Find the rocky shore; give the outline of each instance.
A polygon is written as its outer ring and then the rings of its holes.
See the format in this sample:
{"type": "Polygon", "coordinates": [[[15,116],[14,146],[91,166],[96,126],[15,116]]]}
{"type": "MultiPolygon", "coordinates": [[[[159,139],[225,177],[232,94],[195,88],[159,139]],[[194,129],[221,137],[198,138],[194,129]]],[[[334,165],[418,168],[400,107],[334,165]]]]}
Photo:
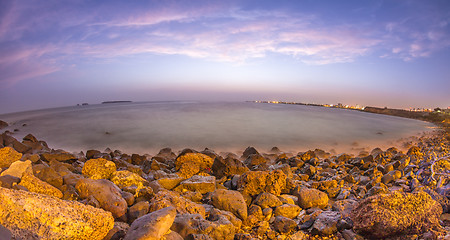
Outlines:
{"type": "MultiPolygon", "coordinates": [[[[217,153],[210,149],[200,151],[185,149],[176,153],[169,148],[162,149],[155,155],[126,154],[116,150],[89,150],[85,153],[73,153],[52,149],[43,141],[30,134],[19,140],[7,131],[0,135],[0,239],[218,239],[240,240],[257,239],[450,239],[450,146],[448,132],[438,131],[433,134],[419,138],[404,152],[394,148],[384,150],[376,148],[369,152],[362,152],[356,156],[347,154],[334,155],[319,149],[294,154],[282,152],[275,146],[269,153],[263,153],[250,146],[241,154],[227,153],[217,153]]],[[[0,129],[8,124],[0,122],[0,129]]]]}

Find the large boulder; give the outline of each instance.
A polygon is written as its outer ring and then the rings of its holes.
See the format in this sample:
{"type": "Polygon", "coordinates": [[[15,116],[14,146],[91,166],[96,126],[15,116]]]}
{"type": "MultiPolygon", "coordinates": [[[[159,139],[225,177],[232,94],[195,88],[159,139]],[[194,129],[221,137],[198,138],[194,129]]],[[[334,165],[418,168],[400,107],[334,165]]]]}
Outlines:
{"type": "Polygon", "coordinates": [[[35,172],[35,176],[44,181],[59,189],[60,188],[62,187],[63,183],[63,177],[51,167],[44,167],[38,171],[35,172]]]}
{"type": "Polygon", "coordinates": [[[99,203],[101,208],[112,213],[115,218],[122,217],[127,211],[127,203],[121,194],[121,191],[115,184],[108,180],[102,179],[97,180],[86,178],[78,181],[75,187],[79,193],[81,198],[87,198],[91,196],[96,199],[99,203]]]}
{"type": "Polygon", "coordinates": [[[22,158],[22,153],[17,152],[16,150],[10,147],[5,147],[0,149],[0,169],[3,168],[8,168],[13,162],[18,161],[22,158]]]}
{"type": "Polygon", "coordinates": [[[237,184],[238,186],[238,190],[242,192],[243,194],[252,196],[257,195],[263,192],[271,193],[277,196],[281,194],[282,190],[286,188],[286,175],[280,170],[276,170],[271,172],[263,171],[249,171],[244,173],[239,179],[237,184]]]}
{"type": "Polygon", "coordinates": [[[176,170],[178,171],[178,175],[184,178],[188,178],[192,177],[192,176],[204,171],[210,169],[212,165],[214,160],[210,157],[204,154],[198,153],[187,153],[183,155],[182,155],[177,158],[175,162],[176,170]]]}
{"type": "Polygon", "coordinates": [[[301,210],[302,209],[298,206],[293,204],[287,204],[287,203],[280,206],[277,206],[273,214],[276,218],[276,216],[281,216],[292,219],[296,218],[299,214],[301,210]]]}
{"type": "Polygon", "coordinates": [[[376,195],[365,199],[359,202],[356,207],[352,210],[351,217],[354,225],[353,229],[357,232],[370,238],[386,238],[400,235],[421,234],[433,229],[437,230],[441,229],[439,222],[439,218],[442,212],[442,207],[425,192],[419,192],[412,194],[408,193],[392,192],[394,193],[376,195]]]}
{"type": "Polygon", "coordinates": [[[210,221],[206,220],[199,214],[178,214],[170,230],[177,232],[185,239],[189,239],[188,236],[198,234],[203,234],[208,236],[212,239],[221,240],[233,240],[236,233],[236,228],[225,216],[221,215],[216,215],[216,217],[210,221]]]}
{"type": "Polygon", "coordinates": [[[265,192],[259,194],[254,201],[253,204],[259,205],[262,209],[275,207],[280,206],[283,204],[279,198],[273,194],[265,192]]]}
{"type": "Polygon", "coordinates": [[[222,210],[229,211],[242,220],[245,220],[247,217],[247,206],[244,198],[241,193],[237,191],[221,189],[218,189],[212,193],[211,197],[213,205],[217,208],[222,210]]]}
{"type": "Polygon", "coordinates": [[[241,160],[229,156],[225,159],[221,157],[216,157],[212,166],[212,170],[215,176],[219,178],[221,178],[224,176],[240,175],[250,170],[248,168],[241,160]]]}
{"type": "Polygon", "coordinates": [[[42,159],[49,162],[53,160],[60,162],[70,161],[74,160],[78,160],[76,156],[72,154],[61,150],[57,150],[49,153],[44,153],[40,155],[42,159]]]}
{"type": "Polygon", "coordinates": [[[205,218],[206,212],[205,208],[201,205],[194,202],[181,196],[176,192],[164,190],[160,190],[159,192],[155,194],[154,198],[151,199],[150,206],[150,212],[151,212],[167,207],[171,206],[176,207],[177,213],[181,214],[188,213],[195,214],[199,214],[205,218]]]}
{"type": "Polygon", "coordinates": [[[293,193],[298,197],[298,205],[302,208],[306,209],[309,208],[316,207],[324,209],[327,206],[329,199],[327,194],[319,190],[311,188],[301,187],[303,188],[296,189],[298,190],[293,193]]]}
{"type": "Polygon", "coordinates": [[[8,169],[2,172],[0,176],[9,175],[14,176],[20,178],[26,173],[33,174],[33,172],[31,162],[32,161],[29,160],[25,161],[16,161],[12,163],[8,169]]]}
{"type": "Polygon", "coordinates": [[[168,207],[152,212],[141,217],[135,220],[131,225],[124,239],[125,240],[159,240],[169,231],[176,216],[176,209],[173,207],[168,207]]]}
{"type": "Polygon", "coordinates": [[[18,190],[12,190],[0,187],[0,224],[9,229],[17,239],[94,239],[100,240],[104,238],[109,230],[113,228],[114,220],[110,213],[100,209],[84,205],[75,201],[66,201],[44,195],[18,190]]]}
{"type": "Polygon", "coordinates": [[[192,177],[181,182],[178,187],[175,188],[175,190],[182,191],[188,190],[191,191],[195,191],[200,193],[203,194],[214,191],[216,187],[215,178],[214,176],[206,176],[194,175],[192,177]]]}
{"type": "Polygon", "coordinates": [[[319,235],[326,236],[334,234],[338,230],[337,228],[337,224],[339,220],[341,217],[339,213],[338,212],[330,211],[322,211],[317,217],[312,227],[312,232],[319,235]]]}
{"type": "Polygon", "coordinates": [[[96,159],[91,159],[85,162],[85,163],[82,169],[82,174],[92,179],[109,179],[112,174],[116,171],[116,166],[114,162],[106,160],[107,159],[102,158],[98,158],[96,159]]]}
{"type": "Polygon", "coordinates": [[[51,196],[57,197],[58,198],[62,198],[63,194],[60,190],[46,182],[43,181],[31,174],[27,173],[25,173],[22,177],[21,181],[19,185],[26,187],[29,191],[37,193],[44,194],[51,196]]]}

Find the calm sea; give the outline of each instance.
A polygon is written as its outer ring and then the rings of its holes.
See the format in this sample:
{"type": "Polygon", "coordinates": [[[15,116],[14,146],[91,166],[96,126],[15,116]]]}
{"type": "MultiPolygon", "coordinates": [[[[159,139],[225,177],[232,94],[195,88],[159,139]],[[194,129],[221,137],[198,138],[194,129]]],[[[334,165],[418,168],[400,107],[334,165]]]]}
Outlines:
{"type": "Polygon", "coordinates": [[[218,152],[224,151],[241,152],[248,146],[253,146],[264,153],[276,146],[282,150],[296,152],[310,149],[321,148],[328,151],[333,149],[339,152],[364,149],[370,150],[374,147],[387,147],[396,144],[396,140],[428,131],[432,125],[426,122],[349,110],[307,106],[242,102],[238,103],[167,102],[146,102],[144,103],[131,103],[105,104],[59,108],[0,115],[0,119],[11,123],[9,130],[20,129],[13,135],[19,139],[30,132],[41,140],[45,140],[51,148],[59,148],[74,152],[85,151],[91,149],[103,150],[108,147],[113,150],[118,149],[126,153],[142,153],[156,154],[160,148],[169,147],[175,150],[190,148],[201,150],[207,147],[218,152]]]}

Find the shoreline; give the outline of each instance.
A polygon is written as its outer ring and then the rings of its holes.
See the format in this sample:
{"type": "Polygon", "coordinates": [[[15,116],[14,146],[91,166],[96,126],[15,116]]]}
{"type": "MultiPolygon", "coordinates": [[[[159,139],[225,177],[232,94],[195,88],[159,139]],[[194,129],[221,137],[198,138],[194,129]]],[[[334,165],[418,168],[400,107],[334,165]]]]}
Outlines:
{"type": "MultiPolygon", "coordinates": [[[[49,194],[54,201],[73,202],[83,215],[92,210],[84,209],[91,206],[102,212],[98,221],[108,221],[108,226],[96,227],[94,233],[106,239],[130,239],[138,234],[136,229],[153,234],[158,230],[146,228],[142,221],[158,222],[162,213],[164,217],[164,236],[169,239],[252,239],[354,239],[377,238],[405,239],[399,236],[407,235],[411,238],[442,239],[450,236],[450,170],[448,129],[441,128],[421,136],[413,136],[406,152],[390,146],[387,150],[375,148],[355,156],[343,153],[338,155],[318,149],[290,154],[285,153],[276,148],[264,153],[250,146],[241,153],[216,153],[212,148],[201,151],[185,149],[175,154],[170,148],[161,149],[157,155],[126,154],[119,151],[106,151],[90,150],[85,153],[70,153],[63,150],[53,150],[44,142],[29,134],[21,141],[5,133],[0,136],[0,158],[3,162],[0,180],[0,199],[11,203],[10,209],[0,208],[0,215],[5,212],[19,220],[13,221],[0,217],[0,231],[2,226],[13,236],[33,236],[65,238],[74,232],[55,229],[47,219],[28,220],[21,217],[24,213],[19,199],[47,198],[49,194]],[[375,225],[365,222],[367,218],[380,223],[375,225]],[[391,205],[400,201],[402,207],[391,205]],[[94,189],[102,189],[97,196],[94,189]],[[37,229],[49,229],[43,233],[37,229]],[[28,192],[39,193],[32,196],[28,192]],[[5,159],[11,162],[5,165],[5,159]],[[398,221],[406,225],[399,226],[398,221]]],[[[66,225],[74,224],[69,208],[56,210],[50,206],[38,205],[35,210],[67,216],[66,225]]],[[[92,224],[85,222],[76,224],[92,224]]]]}

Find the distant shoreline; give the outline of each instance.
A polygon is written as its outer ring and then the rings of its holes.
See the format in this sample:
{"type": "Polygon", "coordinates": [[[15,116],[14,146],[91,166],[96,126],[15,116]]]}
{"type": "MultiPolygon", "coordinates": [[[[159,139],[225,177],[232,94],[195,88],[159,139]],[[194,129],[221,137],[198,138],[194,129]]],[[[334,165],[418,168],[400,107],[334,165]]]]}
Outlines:
{"type": "Polygon", "coordinates": [[[107,104],[122,103],[132,103],[132,101],[105,101],[101,103],[103,104],[107,104]]]}

